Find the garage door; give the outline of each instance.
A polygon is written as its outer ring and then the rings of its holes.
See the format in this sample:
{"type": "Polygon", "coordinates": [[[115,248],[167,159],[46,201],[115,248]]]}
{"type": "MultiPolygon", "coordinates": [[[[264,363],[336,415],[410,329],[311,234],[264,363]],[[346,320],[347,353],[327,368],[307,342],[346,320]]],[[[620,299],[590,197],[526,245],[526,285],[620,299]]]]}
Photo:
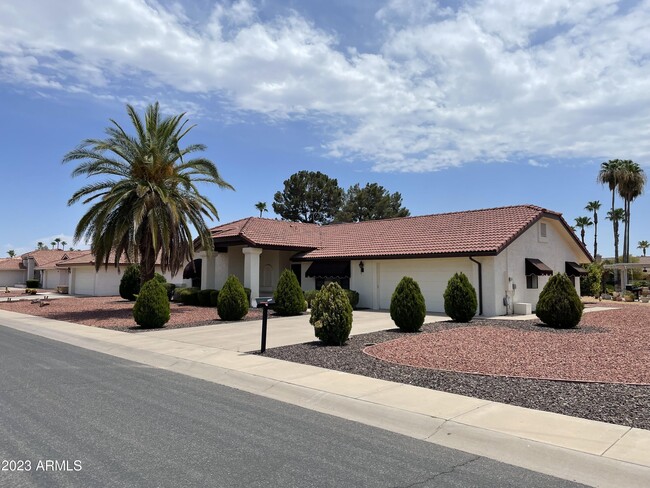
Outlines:
{"type": "Polygon", "coordinates": [[[95,273],[94,269],[76,269],[74,279],[75,280],[74,287],[74,293],[81,295],[94,295],[94,291],[95,273]]]}
{"type": "Polygon", "coordinates": [[[467,259],[454,259],[428,259],[384,261],[379,262],[379,278],[380,308],[389,309],[392,295],[399,281],[405,276],[410,276],[418,283],[425,299],[427,311],[444,313],[444,303],[443,294],[449,280],[455,272],[464,272],[470,280],[474,284],[472,263],[467,259]]]}

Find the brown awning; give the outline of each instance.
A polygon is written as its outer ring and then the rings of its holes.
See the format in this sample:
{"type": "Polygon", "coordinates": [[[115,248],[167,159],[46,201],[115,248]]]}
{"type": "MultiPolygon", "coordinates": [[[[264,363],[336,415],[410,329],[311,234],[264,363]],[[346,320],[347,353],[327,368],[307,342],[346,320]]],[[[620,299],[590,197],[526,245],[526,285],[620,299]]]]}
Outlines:
{"type": "Polygon", "coordinates": [[[192,262],[188,263],[184,269],[183,274],[183,279],[190,279],[201,278],[202,264],[202,259],[196,259],[192,262]]]}
{"type": "Polygon", "coordinates": [[[350,261],[332,261],[324,260],[322,261],[315,261],[310,265],[305,274],[308,277],[331,278],[350,278],[350,261]]]}
{"type": "Polygon", "coordinates": [[[545,275],[552,275],[554,271],[541,261],[542,260],[531,258],[525,258],[525,275],[536,275],[540,276],[545,275]]]}
{"type": "Polygon", "coordinates": [[[573,262],[565,262],[565,271],[567,275],[571,277],[580,276],[584,276],[588,274],[587,270],[577,263],[573,262]]]}

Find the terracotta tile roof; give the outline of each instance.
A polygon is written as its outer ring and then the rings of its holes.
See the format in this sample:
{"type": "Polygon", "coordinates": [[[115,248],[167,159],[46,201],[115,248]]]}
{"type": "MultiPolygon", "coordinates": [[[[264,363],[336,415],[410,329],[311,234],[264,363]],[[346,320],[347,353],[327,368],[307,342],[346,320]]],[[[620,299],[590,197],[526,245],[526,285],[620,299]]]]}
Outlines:
{"type": "Polygon", "coordinates": [[[213,238],[225,241],[240,239],[251,245],[281,247],[295,249],[314,249],[320,246],[321,240],[321,227],[315,224],[310,224],[251,217],[215,227],[211,231],[213,238]]]}
{"type": "MultiPolygon", "coordinates": [[[[63,267],[79,265],[95,265],[95,257],[90,250],[86,250],[79,255],[64,261],[60,261],[56,263],[56,267],[63,267]]],[[[130,264],[124,255],[120,259],[119,265],[126,265],[130,264]]],[[[109,266],[114,264],[114,254],[109,255],[109,266]]]]}
{"type": "MultiPolygon", "coordinates": [[[[322,226],[311,224],[301,224],[253,217],[214,228],[212,232],[217,244],[239,237],[251,245],[261,247],[265,246],[286,247],[305,251],[296,257],[307,259],[321,259],[415,256],[443,256],[477,254],[497,254],[536,221],[543,216],[559,219],[569,232],[569,228],[559,213],[531,205],[519,205],[506,207],[353,223],[322,226]]],[[[571,231],[575,241],[589,255],[571,231]]]]}
{"type": "Polygon", "coordinates": [[[23,270],[25,269],[22,264],[22,258],[13,257],[15,258],[0,258],[0,271],[4,270],[15,271],[23,270]]]}
{"type": "Polygon", "coordinates": [[[65,261],[87,254],[89,250],[75,251],[51,250],[37,250],[22,256],[25,257],[30,256],[35,258],[35,269],[39,270],[48,269],[56,269],[58,262],[66,260],[65,261]]]}

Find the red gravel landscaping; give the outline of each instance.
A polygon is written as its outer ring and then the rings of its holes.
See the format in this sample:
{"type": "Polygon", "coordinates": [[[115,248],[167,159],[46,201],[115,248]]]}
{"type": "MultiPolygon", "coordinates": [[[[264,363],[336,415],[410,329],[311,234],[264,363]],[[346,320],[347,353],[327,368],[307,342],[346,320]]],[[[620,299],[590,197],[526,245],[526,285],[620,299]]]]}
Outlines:
{"type": "MultiPolygon", "coordinates": [[[[31,303],[32,299],[7,302],[0,302],[0,309],[86,325],[123,331],[130,331],[161,330],[159,329],[142,329],[133,321],[132,310],[134,303],[125,300],[120,297],[113,296],[109,297],[63,298],[50,300],[49,305],[41,307],[38,303],[31,303]]],[[[171,303],[171,318],[164,328],[169,329],[223,323],[219,318],[215,308],[190,306],[177,303],[171,303]]],[[[262,310],[250,309],[244,320],[261,320],[262,310]]],[[[43,298],[38,295],[35,299],[43,298]]]]}
{"type": "Polygon", "coordinates": [[[511,326],[504,326],[505,320],[493,325],[489,320],[474,321],[466,325],[407,336],[365,348],[364,352],[383,361],[416,367],[447,371],[499,376],[536,378],[557,380],[650,385],[650,305],[602,302],[601,306],[617,306],[617,310],[586,312],[576,329],[554,330],[533,322],[525,324],[513,322],[511,326]]]}

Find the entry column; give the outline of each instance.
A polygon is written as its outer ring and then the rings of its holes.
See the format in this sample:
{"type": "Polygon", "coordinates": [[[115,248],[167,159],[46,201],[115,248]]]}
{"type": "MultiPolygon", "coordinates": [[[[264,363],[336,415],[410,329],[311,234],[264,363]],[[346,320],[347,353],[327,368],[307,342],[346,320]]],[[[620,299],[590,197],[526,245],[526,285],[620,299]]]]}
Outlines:
{"type": "Polygon", "coordinates": [[[259,296],[259,289],[260,257],[262,253],[262,249],[258,248],[244,247],[242,251],[245,257],[244,262],[244,287],[249,288],[251,291],[250,305],[255,306],[255,298],[259,296]]]}

